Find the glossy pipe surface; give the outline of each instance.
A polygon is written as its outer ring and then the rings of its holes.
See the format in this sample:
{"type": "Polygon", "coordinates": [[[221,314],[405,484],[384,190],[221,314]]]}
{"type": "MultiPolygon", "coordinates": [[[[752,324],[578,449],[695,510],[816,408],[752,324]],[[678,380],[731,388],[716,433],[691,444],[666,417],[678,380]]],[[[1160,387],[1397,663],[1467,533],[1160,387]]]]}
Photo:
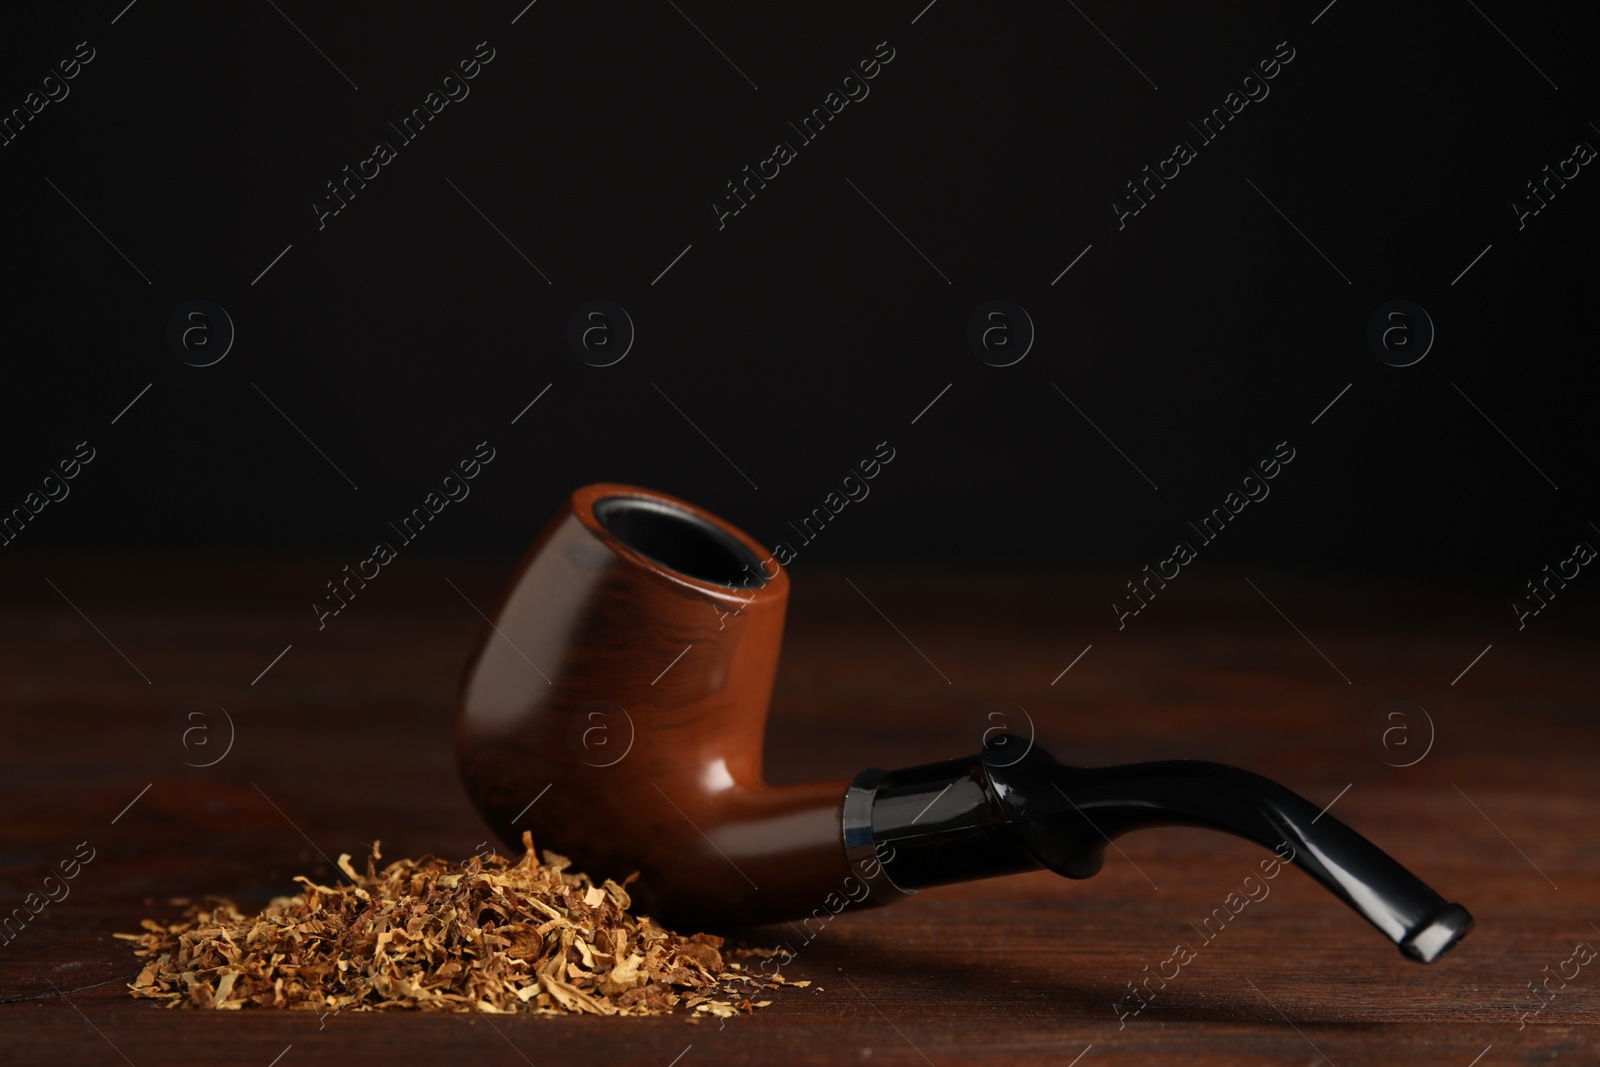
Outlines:
{"type": "Polygon", "coordinates": [[[458,762],[469,793],[496,834],[513,847],[528,828],[537,846],[558,851],[595,878],[642,876],[630,889],[646,913],[673,923],[712,927],[753,924],[809,914],[848,883],[840,826],[847,780],[786,787],[766,786],[760,766],[767,710],[778,661],[789,579],[756,541],[684,501],[634,487],[601,484],[579,490],[536,540],[492,615],[459,690],[454,728],[458,762]]]}
{"type": "Polygon", "coordinates": [[[1020,737],[1007,737],[1005,743],[974,757],[888,773],[878,781],[872,813],[872,833],[890,879],[904,890],[1041,867],[1075,879],[1087,878],[1101,870],[1106,846],[1123,833],[1156,826],[1185,825],[1222,831],[1253,840],[1306,872],[1395,943],[1406,957],[1423,963],[1439,959],[1473,928],[1472,918],[1459,904],[1449,903],[1372,842],[1287,788],[1245,770],[1205,761],[1178,760],[1102,768],[1067,767],[1020,737]]]}
{"type": "Polygon", "coordinates": [[[1249,772],[1203,761],[1177,761],[1095,769],[1065,766],[1021,738],[1002,736],[977,756],[812,785],[768,787],[760,771],[766,714],[778,662],[788,590],[787,576],[751,537],[684,501],[638,488],[605,484],[579,489],[531,547],[481,635],[457,697],[455,736],[458,763],[470,795],[497,835],[514,848],[524,830],[596,878],[642,876],[630,890],[647,913],[675,925],[721,928],[773,922],[897,899],[927,886],[1043,868],[1084,879],[1101,869],[1105,844],[1121,833],[1157,825],[1195,825],[1234,833],[1280,851],[1395,942],[1412,959],[1431,963],[1455,945],[1473,926],[1466,909],[1447,902],[1374,844],[1282,786],[1249,772]]]}

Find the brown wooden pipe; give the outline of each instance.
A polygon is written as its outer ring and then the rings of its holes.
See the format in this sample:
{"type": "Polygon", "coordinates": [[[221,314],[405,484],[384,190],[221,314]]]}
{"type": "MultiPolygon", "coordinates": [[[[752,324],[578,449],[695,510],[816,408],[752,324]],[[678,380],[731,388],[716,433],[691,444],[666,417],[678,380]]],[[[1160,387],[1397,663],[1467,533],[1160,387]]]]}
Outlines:
{"type": "Polygon", "coordinates": [[[535,542],[501,601],[467,669],[458,699],[455,733],[458,761],[470,794],[498,836],[514,846],[525,830],[596,878],[642,875],[633,892],[648,914],[678,926],[729,927],[837,913],[849,905],[880,904],[931,886],[1041,868],[1080,879],[1099,871],[1110,838],[1153,825],[1189,825],[1230,832],[1276,850],[1370,922],[1414,961],[1437,961],[1472,928],[1472,918],[1338,819],[1276,783],[1237,768],[1190,760],[1090,769],[1062,765],[1029,739],[1000,735],[975,756],[810,785],[769,787],[761,774],[764,726],[780,653],[788,577],[752,538],[691,504],[648,490],[603,483],[578,490],[535,542]]]}
{"type": "Polygon", "coordinates": [[[512,844],[529,828],[537,845],[559,851],[596,878],[642,874],[632,891],[648,914],[690,926],[744,925],[805,915],[851,887],[841,832],[841,808],[848,780],[776,788],[763,782],[761,766],[768,704],[777,668],[789,586],[787,576],[755,540],[685,501],[633,487],[603,483],[577,490],[532,546],[498,606],[464,677],[457,704],[455,735],[458,759],[469,792],[497,835],[512,844]],[[651,545],[653,558],[632,545],[651,545]]]}

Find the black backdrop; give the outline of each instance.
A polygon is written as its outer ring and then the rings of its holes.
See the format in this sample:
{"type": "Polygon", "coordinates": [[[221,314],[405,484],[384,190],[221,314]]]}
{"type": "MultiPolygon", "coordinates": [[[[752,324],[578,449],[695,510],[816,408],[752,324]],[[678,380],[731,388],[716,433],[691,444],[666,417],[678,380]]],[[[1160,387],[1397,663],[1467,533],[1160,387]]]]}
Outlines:
{"type": "Polygon", "coordinates": [[[883,441],[896,457],[804,552],[819,560],[1049,566],[1156,561],[1282,440],[1296,456],[1207,556],[1211,562],[1471,579],[1532,577],[1594,530],[1592,323],[1600,168],[1588,164],[1520,227],[1509,202],[1582,141],[1598,146],[1593,24],[1581,5],[1304,3],[762,5],[509,3],[338,7],[283,0],[228,6],[117,0],[6,14],[0,106],[16,108],[85,40],[95,57],[0,149],[8,271],[0,508],[16,508],[82,440],[96,457],[7,549],[162,549],[324,554],[355,562],[482,440],[496,458],[418,539],[420,551],[516,554],[567,492],[591,480],[630,481],[692,498],[774,544],[883,441]],[[968,315],[995,298],[1025,307],[1038,336],[1020,363],[991,367],[968,348],[968,315]],[[230,352],[211,367],[187,366],[166,340],[173,310],[195,298],[224,307],[237,332],[230,352]],[[591,298],[625,307],[637,337],[620,363],[588,366],[567,345],[568,316],[591,298]],[[1396,298],[1424,307],[1438,335],[1420,363],[1388,366],[1365,339],[1369,315],[1396,298]],[[1190,129],[1261,61],[1290,48],[1293,56],[1209,145],[1190,129]],[[791,130],[883,42],[894,55],[809,144],[791,130]],[[492,57],[410,144],[391,128],[463,61],[492,48],[492,57]],[[1111,202],[1182,139],[1197,155],[1121,229],[1111,202]],[[712,202],[784,140],[796,157],[720,228],[712,202]],[[381,140],[396,157],[320,228],[314,203],[381,140]]]}

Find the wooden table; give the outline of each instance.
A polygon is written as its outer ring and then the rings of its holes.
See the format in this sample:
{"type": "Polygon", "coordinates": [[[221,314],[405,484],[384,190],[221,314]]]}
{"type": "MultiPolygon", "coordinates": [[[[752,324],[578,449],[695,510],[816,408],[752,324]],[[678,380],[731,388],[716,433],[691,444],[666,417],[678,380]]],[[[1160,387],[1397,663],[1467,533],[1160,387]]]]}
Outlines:
{"type": "MultiPolygon", "coordinates": [[[[293,874],[328,875],[323,858],[381,838],[385,855],[469,856],[486,835],[455,776],[447,725],[452,689],[482,622],[444,579],[487,608],[510,565],[441,567],[410,559],[319,633],[306,603],[337,566],[48,558],[13,559],[3,576],[4,729],[0,905],[12,909],[85,840],[96,852],[61,899],[0,948],[0,1060],[26,1064],[361,1063],[934,1063],[1294,1063],[1495,1065],[1600,1060],[1600,963],[1587,966],[1520,1032],[1518,1014],[1538,1004],[1526,985],[1556,971],[1580,940],[1600,946],[1597,660],[1582,601],[1518,634],[1498,594],[1250,575],[1277,612],[1237,574],[1200,572],[1119,631],[1106,603],[1120,577],[983,576],[853,569],[849,575],[905,634],[898,634],[836,573],[796,564],[789,636],[769,733],[770,779],[794,782],[966,753],[972,709],[991,699],[1022,705],[1057,758],[1091,765],[1188,756],[1238,764],[1275,778],[1336,812],[1477,917],[1478,929],[1438,965],[1417,966],[1297,871],[1279,877],[1269,898],[1248,907],[1141,1013],[1120,1026],[1112,1004],[1238,887],[1264,852],[1235,838],[1180,828],[1128,835],[1097,878],[1076,884],[1045,872],[927,892],[890,908],[837,917],[784,972],[815,985],[774,995],[771,1008],[727,1021],[346,1013],[172,1011],[128,997],[123,985],[139,970],[117,932],[174,912],[166,898],[221,893],[255,905],[290,889],[293,874]],[[189,700],[213,700],[231,715],[237,733],[227,757],[206,770],[185,766],[167,740],[169,717],[189,700]],[[1389,766],[1424,750],[1426,725],[1406,722],[1412,749],[1373,747],[1369,723],[1391,697],[1420,701],[1437,731],[1430,751],[1412,767],[1389,766]]],[[[796,939],[780,927],[750,934],[756,944],[796,939]]]]}

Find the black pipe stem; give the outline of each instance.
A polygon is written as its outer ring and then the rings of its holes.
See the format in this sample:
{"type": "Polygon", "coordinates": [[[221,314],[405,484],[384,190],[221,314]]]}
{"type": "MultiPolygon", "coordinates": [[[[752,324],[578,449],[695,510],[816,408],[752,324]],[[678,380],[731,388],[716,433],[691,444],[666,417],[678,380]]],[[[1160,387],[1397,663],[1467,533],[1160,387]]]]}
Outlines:
{"type": "MultiPolygon", "coordinates": [[[[1090,769],[1066,766],[1023,738],[1001,734],[977,756],[889,772],[865,772],[858,784],[872,783],[869,841],[892,884],[903,891],[1041,868],[1080,880],[1100,871],[1108,843],[1131,830],[1180,824],[1225,831],[1260,844],[1309,874],[1396,944],[1407,958],[1427,963],[1439,959],[1473,928],[1473,919],[1461,905],[1448,902],[1376,845],[1301,796],[1262,776],[1214,762],[1179,760],[1090,769]]],[[[854,841],[858,850],[865,838],[859,827],[854,841]]]]}

